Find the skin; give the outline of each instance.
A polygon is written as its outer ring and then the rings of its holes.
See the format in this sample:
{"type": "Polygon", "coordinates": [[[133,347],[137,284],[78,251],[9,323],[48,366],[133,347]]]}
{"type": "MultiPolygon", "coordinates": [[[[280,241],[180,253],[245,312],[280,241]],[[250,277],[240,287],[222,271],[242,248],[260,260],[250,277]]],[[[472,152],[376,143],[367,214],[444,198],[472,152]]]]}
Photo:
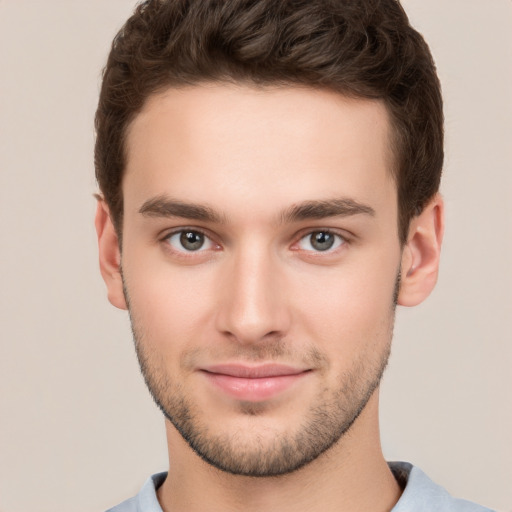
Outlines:
{"type": "Polygon", "coordinates": [[[322,510],[391,510],[402,492],[389,470],[381,452],[378,423],[378,384],[390,349],[395,303],[411,306],[423,301],[436,283],[443,226],[443,205],[439,195],[411,223],[407,245],[401,246],[398,238],[396,185],[392,177],[393,156],[389,151],[390,129],[386,108],[378,101],[348,99],[331,92],[299,88],[256,88],[245,86],[211,84],[168,91],[150,98],[127,132],[127,168],[123,182],[124,210],[122,251],[105,203],[99,200],[96,222],[100,252],[100,267],[113,305],[129,309],[138,352],[150,389],[169,418],[166,423],[170,462],[169,476],[157,493],[163,510],[322,510]],[[285,364],[304,373],[284,390],[262,398],[238,399],[212,383],[205,370],[213,365],[234,364],[251,367],[273,363],[285,364]],[[310,449],[314,460],[281,470],[282,475],[253,477],[259,461],[289,461],[281,447],[290,442],[292,455],[310,449]],[[222,444],[221,453],[198,456],[174,425],[201,434],[204,449],[222,444]],[[186,230],[204,233],[206,242],[199,250],[185,251],[179,236],[186,230]],[[334,245],[323,252],[312,245],[311,233],[332,233],[334,245]],[[313,424],[321,435],[304,435],[313,424]],[[399,272],[402,278],[398,296],[394,297],[399,272]],[[317,438],[329,437],[320,450],[317,438]],[[185,411],[191,419],[184,428],[185,411]]]}

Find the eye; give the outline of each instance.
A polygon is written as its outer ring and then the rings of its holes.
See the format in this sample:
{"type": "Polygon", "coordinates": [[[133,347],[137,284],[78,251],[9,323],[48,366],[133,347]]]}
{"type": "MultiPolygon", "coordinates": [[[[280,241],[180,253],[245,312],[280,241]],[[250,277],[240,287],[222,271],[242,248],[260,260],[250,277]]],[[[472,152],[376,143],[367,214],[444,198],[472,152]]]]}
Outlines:
{"type": "Polygon", "coordinates": [[[202,251],[214,248],[216,246],[203,232],[192,230],[183,230],[170,234],[166,239],[167,243],[174,249],[181,252],[195,252],[202,251]]]}
{"type": "Polygon", "coordinates": [[[302,250],[321,252],[325,252],[330,251],[339,247],[345,243],[345,239],[339,235],[326,230],[317,230],[310,233],[299,240],[298,247],[302,250]]]}

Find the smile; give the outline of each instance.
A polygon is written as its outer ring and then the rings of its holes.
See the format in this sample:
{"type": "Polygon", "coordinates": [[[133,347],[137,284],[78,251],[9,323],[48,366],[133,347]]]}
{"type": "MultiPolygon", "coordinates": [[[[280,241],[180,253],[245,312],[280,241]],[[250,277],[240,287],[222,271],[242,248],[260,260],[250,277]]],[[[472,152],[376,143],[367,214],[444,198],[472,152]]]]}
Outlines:
{"type": "Polygon", "coordinates": [[[270,399],[288,389],[312,371],[308,369],[300,369],[282,365],[271,364],[254,367],[239,365],[219,365],[206,368],[201,370],[207,379],[215,386],[235,399],[246,401],[259,402],[270,399]]]}

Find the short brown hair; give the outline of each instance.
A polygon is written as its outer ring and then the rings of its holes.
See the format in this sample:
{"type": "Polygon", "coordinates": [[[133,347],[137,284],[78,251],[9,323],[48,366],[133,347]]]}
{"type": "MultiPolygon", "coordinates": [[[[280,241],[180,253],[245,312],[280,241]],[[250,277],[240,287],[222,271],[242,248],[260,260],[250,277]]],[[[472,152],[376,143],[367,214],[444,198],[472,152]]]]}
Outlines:
{"type": "Polygon", "coordinates": [[[101,192],[110,209],[115,228],[121,233],[123,212],[122,179],[125,162],[125,137],[128,125],[140,111],[148,97],[167,88],[209,82],[238,82],[262,85],[298,85],[332,90],[351,97],[381,99],[389,111],[392,128],[392,148],[395,159],[393,174],[397,184],[400,240],[405,243],[410,219],[419,213],[438,190],[443,162],[443,118],[440,86],[431,54],[422,36],[410,26],[407,16],[397,0],[148,0],[141,3],[114,39],[105,69],[95,122],[97,134],[95,152],[96,175],[101,192]]]}

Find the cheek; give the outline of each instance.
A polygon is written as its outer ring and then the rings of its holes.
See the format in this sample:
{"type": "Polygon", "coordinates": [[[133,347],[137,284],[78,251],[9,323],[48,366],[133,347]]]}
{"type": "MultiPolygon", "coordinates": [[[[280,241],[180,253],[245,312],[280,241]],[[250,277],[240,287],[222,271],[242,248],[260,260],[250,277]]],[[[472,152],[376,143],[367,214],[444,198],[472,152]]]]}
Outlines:
{"type": "Polygon", "coordinates": [[[132,257],[123,261],[123,272],[129,297],[132,319],[144,336],[146,344],[159,345],[159,349],[165,350],[165,346],[176,346],[181,343],[185,343],[192,337],[197,338],[198,332],[206,326],[206,318],[212,302],[210,298],[212,294],[211,278],[207,269],[190,268],[186,269],[179,269],[163,262],[157,258],[153,261],[147,261],[142,265],[135,252],[132,257]]]}
{"type": "Polygon", "coordinates": [[[394,316],[394,307],[393,300],[396,277],[395,261],[390,261],[387,265],[373,261],[368,265],[347,265],[311,276],[310,283],[302,281],[302,290],[296,290],[292,296],[296,297],[295,306],[297,321],[306,329],[308,337],[321,343],[325,348],[341,354],[345,357],[350,353],[355,354],[365,346],[372,346],[389,342],[394,316]]]}

